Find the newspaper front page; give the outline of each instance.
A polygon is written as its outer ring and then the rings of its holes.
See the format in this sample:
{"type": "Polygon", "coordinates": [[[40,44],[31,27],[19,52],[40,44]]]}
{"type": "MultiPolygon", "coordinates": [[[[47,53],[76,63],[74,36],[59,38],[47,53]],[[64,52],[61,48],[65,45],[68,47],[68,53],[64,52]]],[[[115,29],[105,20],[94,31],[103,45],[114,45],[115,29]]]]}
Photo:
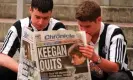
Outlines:
{"type": "Polygon", "coordinates": [[[89,64],[88,66],[88,61],[79,51],[79,46],[86,46],[86,36],[84,31],[77,31],[67,30],[49,31],[44,31],[34,32],[30,32],[30,30],[25,30],[22,38],[21,54],[19,69],[18,76],[18,80],[70,80],[68,79],[75,80],[91,80],[90,71],[89,64]]]}

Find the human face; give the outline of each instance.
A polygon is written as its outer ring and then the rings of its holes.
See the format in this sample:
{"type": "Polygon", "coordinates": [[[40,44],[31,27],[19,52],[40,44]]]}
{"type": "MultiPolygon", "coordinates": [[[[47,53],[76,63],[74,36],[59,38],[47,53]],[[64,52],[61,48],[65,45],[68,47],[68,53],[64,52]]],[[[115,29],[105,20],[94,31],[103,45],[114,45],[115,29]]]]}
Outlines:
{"type": "Polygon", "coordinates": [[[77,20],[77,21],[79,25],[79,29],[86,32],[86,36],[87,40],[91,41],[90,40],[91,38],[89,37],[93,37],[99,35],[101,24],[101,17],[99,17],[95,20],[97,21],[91,21],[93,22],[89,21],[83,21],[77,20]]]}
{"type": "Polygon", "coordinates": [[[72,64],[76,65],[80,65],[83,64],[86,59],[84,59],[86,58],[82,56],[82,57],[77,56],[79,55],[73,54],[72,57],[72,62],[71,60],[72,64]]]}
{"type": "Polygon", "coordinates": [[[30,8],[29,10],[30,12],[32,25],[38,30],[43,30],[45,27],[46,29],[46,27],[48,24],[52,14],[52,11],[49,11],[45,13],[43,13],[39,11],[37,10],[39,9],[34,8],[30,8]]]}

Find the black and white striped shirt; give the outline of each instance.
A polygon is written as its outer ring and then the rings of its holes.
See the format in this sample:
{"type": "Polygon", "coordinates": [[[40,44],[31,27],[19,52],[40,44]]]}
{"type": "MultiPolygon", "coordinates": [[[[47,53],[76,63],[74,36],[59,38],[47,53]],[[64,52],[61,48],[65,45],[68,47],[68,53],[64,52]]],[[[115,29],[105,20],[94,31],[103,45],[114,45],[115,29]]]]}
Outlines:
{"type": "Polygon", "coordinates": [[[89,44],[93,46],[94,46],[95,52],[102,57],[109,60],[113,62],[115,62],[119,64],[120,64],[120,69],[123,70],[128,70],[127,67],[128,62],[127,62],[128,60],[127,59],[126,50],[127,42],[122,31],[118,26],[110,24],[104,24],[102,21],[101,26],[101,28],[99,37],[96,43],[95,44],[91,43],[89,44]]]}
{"type": "MultiPolygon", "coordinates": [[[[24,28],[27,27],[31,29],[33,31],[35,31],[36,30],[34,26],[32,26],[31,22],[30,17],[29,17],[19,20],[13,24],[13,27],[12,25],[10,29],[9,29],[4,41],[4,43],[2,47],[0,52],[4,54],[6,54],[12,57],[15,53],[17,50],[18,48],[19,50],[20,46],[21,34],[24,28]]],[[[59,21],[55,19],[51,18],[50,19],[48,26],[44,29],[44,31],[49,30],[60,30],[65,29],[65,26],[59,21]]]]}

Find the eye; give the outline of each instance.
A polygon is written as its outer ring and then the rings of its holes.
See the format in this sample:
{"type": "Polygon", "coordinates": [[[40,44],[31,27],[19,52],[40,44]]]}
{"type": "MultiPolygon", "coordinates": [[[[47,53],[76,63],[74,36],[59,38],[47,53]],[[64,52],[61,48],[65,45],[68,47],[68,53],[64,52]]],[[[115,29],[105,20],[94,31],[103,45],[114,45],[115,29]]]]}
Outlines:
{"type": "Polygon", "coordinates": [[[43,17],[43,20],[49,20],[49,17],[43,17]]]}
{"type": "Polygon", "coordinates": [[[92,26],[88,25],[86,26],[79,26],[82,28],[88,28],[92,26]]]}
{"type": "Polygon", "coordinates": [[[42,17],[36,16],[37,19],[40,19],[42,17]]]}
{"type": "Polygon", "coordinates": [[[88,25],[86,26],[84,27],[87,28],[91,27],[92,26],[88,25]]]}

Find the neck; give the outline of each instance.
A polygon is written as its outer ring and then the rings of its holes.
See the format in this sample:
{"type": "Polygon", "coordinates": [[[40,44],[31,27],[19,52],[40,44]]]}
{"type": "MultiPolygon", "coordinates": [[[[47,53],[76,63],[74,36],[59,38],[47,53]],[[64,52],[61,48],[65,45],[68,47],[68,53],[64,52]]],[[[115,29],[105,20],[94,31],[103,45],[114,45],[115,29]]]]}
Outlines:
{"type": "Polygon", "coordinates": [[[95,44],[97,42],[100,32],[99,30],[97,33],[92,36],[92,42],[95,44]]]}

